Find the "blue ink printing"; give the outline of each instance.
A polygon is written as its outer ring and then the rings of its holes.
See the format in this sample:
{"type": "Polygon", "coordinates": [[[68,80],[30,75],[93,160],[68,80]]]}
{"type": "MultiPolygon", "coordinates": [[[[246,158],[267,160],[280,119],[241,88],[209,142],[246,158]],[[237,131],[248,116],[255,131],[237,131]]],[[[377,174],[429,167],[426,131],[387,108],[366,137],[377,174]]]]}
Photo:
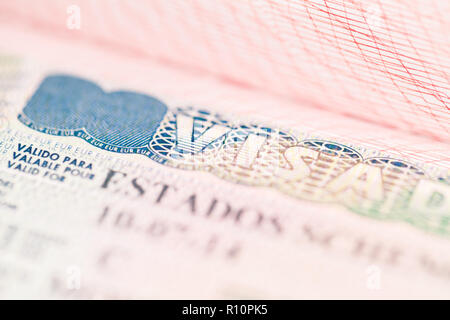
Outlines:
{"type": "Polygon", "coordinates": [[[77,136],[96,146],[105,150],[124,153],[141,153],[153,157],[147,146],[153,135],[166,114],[168,109],[164,103],[148,95],[125,91],[116,91],[108,93],[93,82],[67,75],[53,75],[45,78],[18,117],[20,121],[32,129],[49,134],[61,136],[77,136]]]}

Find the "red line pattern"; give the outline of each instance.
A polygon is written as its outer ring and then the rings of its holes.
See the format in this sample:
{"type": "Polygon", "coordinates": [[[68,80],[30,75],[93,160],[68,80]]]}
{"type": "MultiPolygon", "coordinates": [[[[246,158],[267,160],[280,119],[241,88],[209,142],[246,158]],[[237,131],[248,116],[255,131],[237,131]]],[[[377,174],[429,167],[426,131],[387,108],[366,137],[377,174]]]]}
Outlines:
{"type": "Polygon", "coordinates": [[[159,60],[198,72],[207,72],[238,85],[255,88],[310,104],[315,107],[392,128],[400,129],[447,143],[450,138],[450,2],[446,0],[254,0],[243,1],[191,0],[109,1],[67,0],[13,1],[1,0],[0,5],[0,22],[32,27],[35,31],[50,33],[99,46],[159,60]],[[66,29],[67,7],[72,4],[80,5],[82,21],[81,29],[75,32],[66,29]]]}

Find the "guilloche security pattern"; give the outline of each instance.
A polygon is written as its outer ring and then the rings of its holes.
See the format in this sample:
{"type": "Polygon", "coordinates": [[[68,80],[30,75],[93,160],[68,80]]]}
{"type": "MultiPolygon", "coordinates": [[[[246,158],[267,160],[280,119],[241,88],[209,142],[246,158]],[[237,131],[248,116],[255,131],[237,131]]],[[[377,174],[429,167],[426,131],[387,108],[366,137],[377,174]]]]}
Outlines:
{"type": "Polygon", "coordinates": [[[450,95],[450,3],[445,0],[351,0],[271,0],[225,1],[197,0],[116,1],[106,4],[90,1],[78,1],[82,15],[83,27],[75,33],[66,28],[66,12],[72,2],[64,1],[6,1],[0,2],[2,19],[18,25],[25,25],[37,32],[47,33],[140,57],[158,59],[161,63],[201,73],[212,73],[224,80],[240,86],[265,90],[314,106],[388,127],[397,128],[443,141],[450,141],[449,99],[450,95]]]}

